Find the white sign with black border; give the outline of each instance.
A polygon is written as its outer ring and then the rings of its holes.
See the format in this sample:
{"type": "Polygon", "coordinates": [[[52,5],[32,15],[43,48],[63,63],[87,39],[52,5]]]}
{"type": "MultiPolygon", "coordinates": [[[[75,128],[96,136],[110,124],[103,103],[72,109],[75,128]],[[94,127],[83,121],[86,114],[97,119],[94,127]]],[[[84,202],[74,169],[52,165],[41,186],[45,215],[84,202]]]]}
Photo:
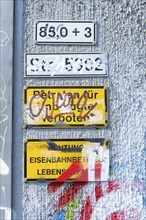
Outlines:
{"type": "Polygon", "coordinates": [[[35,40],[36,44],[70,44],[95,45],[96,43],[96,25],[94,21],[36,21],[35,30],[35,40]]]}
{"type": "Polygon", "coordinates": [[[58,54],[54,53],[48,54],[50,53],[41,53],[43,54],[35,53],[26,53],[25,56],[25,77],[83,77],[88,76],[88,77],[92,76],[93,77],[108,76],[107,59],[107,54],[105,53],[60,53],[58,54]]]}

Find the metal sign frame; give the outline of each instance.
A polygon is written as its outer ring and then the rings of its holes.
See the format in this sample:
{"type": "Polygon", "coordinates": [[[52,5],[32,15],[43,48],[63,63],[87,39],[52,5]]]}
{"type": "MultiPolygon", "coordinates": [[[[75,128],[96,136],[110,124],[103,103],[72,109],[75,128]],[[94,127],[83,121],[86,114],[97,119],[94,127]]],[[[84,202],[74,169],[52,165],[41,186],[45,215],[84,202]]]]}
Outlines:
{"type": "MultiPolygon", "coordinates": [[[[101,53],[97,52],[91,53],[92,52],[86,53],[88,52],[84,53],[78,52],[76,53],[25,53],[24,62],[24,77],[36,77],[40,78],[44,77],[44,78],[48,77],[51,78],[56,77],[54,78],[60,77],[58,78],[65,77],[69,78],[72,77],[76,77],[74,78],[83,77],[107,77],[108,75],[108,54],[106,53],[101,53]],[[27,66],[27,56],[30,56],[28,55],[45,56],[57,56],[55,57],[62,55],[66,56],[77,55],[77,56],[84,55],[97,55],[97,59],[98,58],[102,59],[101,58],[100,56],[104,56],[104,60],[103,64],[104,66],[103,70],[104,74],[98,74],[98,70],[94,70],[95,73],[94,74],[92,73],[85,74],[85,73],[84,69],[81,73],[78,72],[70,74],[55,74],[57,73],[52,74],[51,70],[50,73],[51,74],[46,75],[40,74],[28,75],[27,66]]],[[[93,73],[93,70],[92,71],[93,73]]]]}
{"type": "Polygon", "coordinates": [[[91,20],[82,20],[84,21],[78,20],[80,21],[76,20],[59,20],[61,21],[55,20],[57,21],[51,20],[37,20],[35,23],[35,43],[38,44],[59,44],[66,45],[64,44],[71,45],[96,45],[97,39],[97,33],[96,29],[97,25],[96,25],[97,23],[95,21],[91,20]],[[81,42],[83,41],[79,42],[63,42],[49,41],[51,42],[43,41],[45,42],[41,41],[38,41],[37,38],[37,27],[38,23],[44,23],[42,22],[58,23],[93,23],[94,29],[93,27],[94,34],[93,32],[94,38],[94,40],[90,42],[81,42]]]}
{"type": "MultiPolygon", "coordinates": [[[[47,128],[80,128],[103,128],[107,127],[108,123],[108,88],[105,86],[70,86],[72,87],[68,86],[27,86],[29,87],[25,87],[24,92],[24,106],[26,105],[27,101],[27,89],[35,89],[33,88],[40,89],[59,89],[72,89],[70,88],[77,90],[78,88],[82,88],[86,90],[87,89],[104,89],[105,113],[105,123],[103,124],[81,124],[83,125],[79,124],[78,125],[74,124],[62,124],[64,125],[55,124],[51,125],[47,124],[26,124],[24,119],[24,127],[28,127],[47,128]]],[[[25,112],[24,110],[23,118],[24,118],[25,112]]]]}
{"type": "MultiPolygon", "coordinates": [[[[46,142],[53,145],[52,148],[54,151],[59,150],[55,149],[59,147],[54,143],[52,142],[59,141],[65,141],[65,142],[69,141],[75,143],[73,142],[80,141],[85,141],[95,143],[99,143],[106,147],[106,149],[109,149],[110,145],[110,141],[105,139],[106,138],[87,138],[83,139],[79,138],[72,138],[74,139],[69,138],[65,138],[61,139],[57,138],[52,138],[54,139],[48,138],[50,139],[27,139],[26,143],[25,141],[24,144],[24,170],[23,174],[24,178],[24,182],[28,182],[26,183],[33,182],[51,182],[56,180],[56,178],[27,178],[27,144],[31,142],[46,142]]],[[[69,178],[64,182],[71,182],[76,181],[76,178],[69,178]]],[[[68,151],[72,154],[74,152],[78,152],[76,151],[68,151]]],[[[108,176],[109,174],[109,165],[108,167],[108,176]]],[[[57,180],[57,182],[63,182],[58,180],[57,180]]],[[[64,152],[63,150],[61,151],[60,149],[60,152],[64,152]]],[[[109,161],[110,154],[109,157],[107,158],[109,161]]],[[[98,181],[102,181],[100,180],[95,180],[98,181]]],[[[101,180],[104,181],[108,181],[106,180],[101,180]]],[[[81,181],[84,182],[84,181],[85,180],[81,181]]],[[[67,152],[66,150],[65,152],[67,152]]]]}

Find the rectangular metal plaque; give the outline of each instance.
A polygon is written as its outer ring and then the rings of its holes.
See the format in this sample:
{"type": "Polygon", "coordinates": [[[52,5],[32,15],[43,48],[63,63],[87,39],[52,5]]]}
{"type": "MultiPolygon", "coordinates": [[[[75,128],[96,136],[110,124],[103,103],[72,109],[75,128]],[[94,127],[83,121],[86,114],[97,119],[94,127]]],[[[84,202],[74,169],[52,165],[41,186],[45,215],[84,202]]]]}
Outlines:
{"type": "Polygon", "coordinates": [[[34,126],[45,127],[43,126],[52,127],[86,127],[90,126],[99,127],[106,127],[107,123],[107,89],[102,86],[95,87],[89,86],[82,87],[76,86],[69,87],[65,86],[59,87],[29,87],[25,89],[24,100],[25,98],[24,120],[26,125],[30,126],[34,126]]]}
{"type": "Polygon", "coordinates": [[[34,140],[32,139],[25,143],[24,171],[24,177],[26,181],[35,181],[40,180],[60,182],[79,182],[102,181],[107,181],[109,177],[109,146],[108,142],[103,139],[85,139],[87,140],[81,139],[56,139],[34,140]]]}
{"type": "Polygon", "coordinates": [[[37,44],[85,44],[92,45],[96,43],[96,32],[95,28],[96,26],[94,22],[92,21],[37,21],[36,23],[35,36],[35,40],[37,44]]]}
{"type": "Polygon", "coordinates": [[[25,57],[25,76],[30,77],[55,77],[53,76],[60,77],[75,77],[96,76],[94,77],[103,76],[108,76],[107,59],[107,54],[101,53],[71,53],[63,54],[65,53],[53,54],[55,53],[50,54],[46,53],[42,54],[34,53],[30,53],[32,54],[26,54],[25,57]]]}

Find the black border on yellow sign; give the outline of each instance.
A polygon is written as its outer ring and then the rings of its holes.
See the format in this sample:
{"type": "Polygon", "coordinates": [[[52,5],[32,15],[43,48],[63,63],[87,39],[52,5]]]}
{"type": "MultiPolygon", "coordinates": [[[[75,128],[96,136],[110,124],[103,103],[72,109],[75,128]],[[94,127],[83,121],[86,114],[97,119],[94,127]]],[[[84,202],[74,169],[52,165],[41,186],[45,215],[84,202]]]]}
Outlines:
{"type": "Polygon", "coordinates": [[[64,124],[65,125],[57,125],[59,124],[53,125],[46,124],[44,125],[29,125],[25,124],[25,127],[44,128],[75,128],[106,128],[108,124],[108,90],[106,86],[28,86],[28,87],[24,89],[24,104],[26,104],[27,100],[27,89],[35,89],[33,88],[40,89],[44,89],[51,88],[56,89],[61,88],[59,89],[65,88],[63,89],[70,88],[68,89],[74,88],[76,89],[79,88],[87,89],[98,88],[96,89],[103,88],[105,91],[105,122],[104,124],[84,125],[76,125],[72,124],[68,125],[64,124]]]}
{"type": "MultiPolygon", "coordinates": [[[[24,180],[26,183],[29,182],[49,182],[57,180],[55,179],[50,178],[44,179],[46,178],[42,179],[38,179],[32,178],[33,179],[27,178],[27,143],[30,142],[38,142],[53,141],[51,142],[56,141],[74,141],[72,142],[79,141],[87,141],[91,142],[100,143],[104,144],[105,143],[107,148],[109,148],[110,141],[105,139],[105,138],[77,138],[73,139],[75,138],[70,139],[72,138],[52,138],[54,139],[49,138],[47,139],[27,139],[27,140],[24,144],[24,180]]],[[[74,178],[69,178],[66,182],[70,182],[76,179],[74,178]]]]}

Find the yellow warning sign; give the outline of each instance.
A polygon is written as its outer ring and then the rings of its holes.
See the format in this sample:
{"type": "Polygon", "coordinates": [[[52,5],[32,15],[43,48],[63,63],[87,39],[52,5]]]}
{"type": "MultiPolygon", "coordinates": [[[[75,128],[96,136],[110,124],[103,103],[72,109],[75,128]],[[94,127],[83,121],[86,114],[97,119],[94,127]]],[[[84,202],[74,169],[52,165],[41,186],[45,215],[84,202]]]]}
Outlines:
{"type": "Polygon", "coordinates": [[[89,139],[85,140],[81,139],[60,139],[34,140],[32,139],[25,143],[24,176],[27,181],[34,181],[41,180],[63,182],[70,181],[68,182],[75,181],[79,181],[77,182],[84,181],[107,181],[109,174],[109,155],[108,142],[105,141],[105,139],[89,139]]]}
{"type": "Polygon", "coordinates": [[[99,127],[105,127],[107,124],[107,90],[103,86],[95,87],[80,87],[74,86],[76,87],[30,87],[25,90],[25,113],[24,113],[26,125],[39,126],[55,126],[59,127],[74,126],[91,126],[91,125],[99,127]]]}

